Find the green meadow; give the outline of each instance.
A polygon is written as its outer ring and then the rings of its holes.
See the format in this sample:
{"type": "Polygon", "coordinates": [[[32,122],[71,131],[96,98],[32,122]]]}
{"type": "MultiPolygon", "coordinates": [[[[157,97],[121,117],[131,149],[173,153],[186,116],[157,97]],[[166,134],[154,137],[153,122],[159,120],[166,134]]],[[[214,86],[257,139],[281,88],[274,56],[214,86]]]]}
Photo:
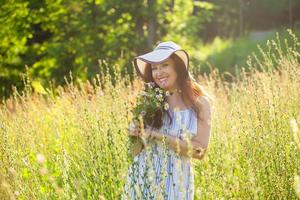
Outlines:
{"type": "MultiPolygon", "coordinates": [[[[138,79],[131,81],[129,77],[116,74],[113,83],[109,74],[102,80],[99,75],[90,82],[74,82],[71,74],[66,80],[67,84],[65,87],[32,89],[32,82],[29,76],[24,76],[25,89],[21,91],[15,90],[10,99],[2,102],[0,109],[0,199],[120,199],[128,168],[132,160],[128,147],[127,127],[133,115],[129,112],[135,103],[135,98],[142,84],[138,79]]],[[[202,160],[194,160],[195,172],[195,199],[296,199],[300,197],[300,135],[299,131],[300,115],[300,44],[297,37],[292,32],[288,33],[292,43],[276,40],[268,41],[258,55],[252,54],[247,59],[247,69],[242,68],[240,75],[232,76],[230,82],[226,81],[229,74],[221,73],[213,68],[210,74],[197,76],[197,80],[213,98],[212,132],[208,152],[202,160]]]]}

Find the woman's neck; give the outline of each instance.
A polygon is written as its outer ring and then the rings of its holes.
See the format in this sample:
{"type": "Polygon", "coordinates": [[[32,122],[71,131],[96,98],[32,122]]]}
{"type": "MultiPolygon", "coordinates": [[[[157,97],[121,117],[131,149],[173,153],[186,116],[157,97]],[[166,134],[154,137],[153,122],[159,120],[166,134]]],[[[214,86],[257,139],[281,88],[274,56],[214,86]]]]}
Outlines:
{"type": "Polygon", "coordinates": [[[169,100],[172,101],[176,101],[181,100],[182,96],[181,98],[181,90],[176,87],[173,88],[166,91],[168,91],[170,95],[168,97],[169,100]]]}
{"type": "Polygon", "coordinates": [[[174,108],[178,108],[180,110],[185,108],[186,107],[184,103],[182,98],[181,93],[177,92],[173,92],[173,94],[167,97],[167,101],[169,104],[171,109],[174,110],[174,108]]]}
{"type": "Polygon", "coordinates": [[[180,89],[176,88],[169,90],[171,96],[175,94],[180,94],[182,91],[180,89]]]}

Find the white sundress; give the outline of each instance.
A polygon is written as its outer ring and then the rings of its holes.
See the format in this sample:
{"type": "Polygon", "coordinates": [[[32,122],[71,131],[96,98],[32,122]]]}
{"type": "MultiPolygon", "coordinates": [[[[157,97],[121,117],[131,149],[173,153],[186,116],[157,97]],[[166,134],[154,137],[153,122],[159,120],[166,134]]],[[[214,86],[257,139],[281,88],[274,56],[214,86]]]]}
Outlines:
{"type": "MultiPolygon", "coordinates": [[[[122,200],[149,199],[180,200],[194,200],[194,169],[191,157],[179,155],[161,142],[155,141],[150,141],[146,147],[139,154],[134,157],[133,162],[130,166],[128,172],[125,185],[124,186],[124,192],[122,195],[122,200]]],[[[179,138],[180,140],[184,135],[191,138],[197,134],[197,122],[196,113],[190,108],[177,111],[167,110],[172,118],[172,122],[170,125],[168,116],[165,114],[163,118],[163,124],[160,130],[161,133],[171,135],[179,138]]]]}

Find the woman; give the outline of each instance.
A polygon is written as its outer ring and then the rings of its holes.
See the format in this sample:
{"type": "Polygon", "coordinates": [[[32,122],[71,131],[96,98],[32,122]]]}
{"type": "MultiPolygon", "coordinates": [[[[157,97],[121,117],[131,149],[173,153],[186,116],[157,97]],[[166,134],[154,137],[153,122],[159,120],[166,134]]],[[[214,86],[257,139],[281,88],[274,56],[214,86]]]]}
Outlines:
{"type": "Polygon", "coordinates": [[[189,73],[188,68],[189,59],[188,54],[175,43],[171,41],[160,43],[153,51],[135,58],[134,63],[139,76],[146,82],[153,82],[166,91],[169,91],[171,95],[167,97],[167,101],[170,107],[167,111],[154,119],[162,125],[158,128],[148,127],[142,132],[137,128],[130,130],[129,134],[134,136],[146,138],[148,142],[146,146],[137,145],[134,151],[134,160],[129,169],[124,193],[121,199],[169,199],[176,200],[189,199],[194,199],[194,172],[192,158],[197,159],[202,159],[208,147],[211,129],[211,108],[208,96],[194,80],[189,73]]]}

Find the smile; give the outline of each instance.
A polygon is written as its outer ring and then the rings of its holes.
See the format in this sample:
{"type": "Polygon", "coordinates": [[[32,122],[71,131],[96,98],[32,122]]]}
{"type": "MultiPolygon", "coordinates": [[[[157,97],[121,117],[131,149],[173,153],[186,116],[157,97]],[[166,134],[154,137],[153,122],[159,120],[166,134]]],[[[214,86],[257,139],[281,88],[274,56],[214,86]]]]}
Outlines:
{"type": "Polygon", "coordinates": [[[165,85],[167,81],[168,78],[166,77],[161,77],[163,78],[158,78],[159,82],[163,85],[165,85]]]}

